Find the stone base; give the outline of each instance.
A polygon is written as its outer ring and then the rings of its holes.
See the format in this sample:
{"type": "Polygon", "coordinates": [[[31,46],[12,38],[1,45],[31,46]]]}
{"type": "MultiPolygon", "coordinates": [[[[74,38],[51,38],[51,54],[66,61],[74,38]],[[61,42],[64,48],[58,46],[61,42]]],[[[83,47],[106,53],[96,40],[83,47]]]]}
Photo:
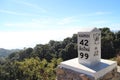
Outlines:
{"type": "Polygon", "coordinates": [[[57,75],[57,80],[120,80],[118,79],[117,78],[118,75],[117,70],[117,63],[113,61],[105,60],[101,59],[101,62],[95,66],[91,67],[87,67],[83,65],[78,63],[78,58],[74,58],[76,59],[72,59],[67,61],[61,62],[61,63],[58,67],[56,71],[57,75]]]}

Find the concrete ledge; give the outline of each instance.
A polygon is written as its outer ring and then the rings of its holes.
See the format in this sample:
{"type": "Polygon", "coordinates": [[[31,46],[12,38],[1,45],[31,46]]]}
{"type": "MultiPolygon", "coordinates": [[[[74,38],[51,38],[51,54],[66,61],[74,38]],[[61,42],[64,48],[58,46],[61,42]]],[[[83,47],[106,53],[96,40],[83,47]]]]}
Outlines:
{"type": "Polygon", "coordinates": [[[108,73],[117,67],[117,63],[114,61],[107,60],[101,59],[101,61],[97,64],[94,66],[88,67],[78,63],[78,58],[73,58],[75,59],[68,60],[60,63],[60,67],[61,67],[75,71],[81,73],[92,76],[92,78],[93,76],[95,80],[99,79],[99,78],[104,76],[104,75],[108,73]]]}

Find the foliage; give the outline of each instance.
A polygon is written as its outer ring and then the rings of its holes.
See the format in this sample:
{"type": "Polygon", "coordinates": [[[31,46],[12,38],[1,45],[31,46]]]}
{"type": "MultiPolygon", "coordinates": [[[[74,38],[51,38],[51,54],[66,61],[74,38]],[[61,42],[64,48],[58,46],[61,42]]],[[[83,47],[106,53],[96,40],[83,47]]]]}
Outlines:
{"type": "Polygon", "coordinates": [[[25,59],[24,61],[20,62],[16,62],[16,65],[18,65],[18,68],[19,72],[23,72],[19,75],[23,75],[21,78],[21,80],[24,80],[22,79],[27,80],[43,80],[41,79],[46,80],[54,80],[55,78],[55,68],[56,66],[54,65],[58,65],[60,59],[56,60],[58,59],[53,59],[52,58],[51,63],[49,63],[44,59],[41,61],[38,57],[36,58],[25,59]]]}
{"type": "Polygon", "coordinates": [[[110,58],[116,55],[115,54],[114,51],[115,53],[115,48],[113,44],[115,39],[115,36],[113,32],[109,30],[111,29],[108,28],[104,28],[100,29],[101,31],[101,36],[102,34],[101,41],[102,41],[101,46],[101,51],[102,55],[101,53],[102,58],[110,58]]]}
{"type": "MultiPolygon", "coordinates": [[[[62,60],[68,60],[77,57],[78,54],[77,49],[77,34],[73,34],[73,35],[70,39],[70,37],[65,38],[63,41],[58,41],[50,40],[48,44],[38,44],[33,48],[23,48],[25,49],[18,51],[20,52],[14,52],[11,54],[5,59],[4,58],[0,58],[0,80],[55,80],[56,77],[55,72],[56,67],[57,67],[62,60]]],[[[107,28],[100,28],[101,32],[101,54],[102,58],[106,58],[106,59],[115,57],[117,54],[119,57],[120,53],[120,31],[116,32],[112,32],[109,28],[105,27],[107,28]]],[[[120,62],[120,59],[119,59],[116,61],[120,62]]]]}
{"type": "Polygon", "coordinates": [[[46,59],[40,60],[37,56],[36,58],[24,59],[23,61],[19,61],[9,62],[4,65],[1,65],[0,68],[0,80],[12,80],[10,79],[15,80],[55,80],[56,76],[55,75],[55,69],[58,64],[63,60],[59,58],[59,59],[54,58],[50,61],[52,62],[47,62],[47,60],[46,59]]]}

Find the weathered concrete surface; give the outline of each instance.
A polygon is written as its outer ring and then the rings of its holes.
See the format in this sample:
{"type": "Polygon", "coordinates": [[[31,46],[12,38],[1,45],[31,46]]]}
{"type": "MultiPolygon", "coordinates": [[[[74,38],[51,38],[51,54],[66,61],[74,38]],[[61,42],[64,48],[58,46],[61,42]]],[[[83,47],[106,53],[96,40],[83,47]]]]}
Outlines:
{"type": "Polygon", "coordinates": [[[101,59],[101,62],[98,64],[94,66],[88,67],[84,65],[78,63],[78,58],[74,58],[74,59],[69,60],[62,62],[61,62],[56,71],[57,76],[57,80],[120,80],[120,66],[117,66],[117,63],[114,61],[107,60],[101,59]]]}
{"type": "Polygon", "coordinates": [[[118,71],[117,72],[117,68],[116,68],[109,72],[105,75],[99,78],[100,79],[95,79],[94,77],[81,73],[71,70],[60,67],[57,68],[56,72],[57,76],[57,80],[120,80],[120,73],[118,72],[120,69],[119,65],[118,67],[118,71]]]}

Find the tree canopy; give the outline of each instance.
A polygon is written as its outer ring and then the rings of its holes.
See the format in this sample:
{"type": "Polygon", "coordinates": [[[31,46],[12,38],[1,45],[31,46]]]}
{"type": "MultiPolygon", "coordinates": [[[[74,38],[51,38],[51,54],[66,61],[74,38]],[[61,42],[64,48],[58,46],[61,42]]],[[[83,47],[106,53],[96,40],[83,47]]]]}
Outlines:
{"type": "MultiPolygon", "coordinates": [[[[33,48],[23,48],[25,49],[18,51],[20,52],[14,52],[11,54],[5,59],[1,59],[0,62],[0,80],[55,80],[56,73],[55,72],[56,67],[58,66],[61,61],[68,60],[74,58],[75,58],[78,56],[77,47],[77,34],[73,34],[73,36],[72,37],[68,37],[66,38],[62,41],[58,41],[50,40],[48,44],[38,44],[33,48]]],[[[109,29],[110,28],[104,27],[106,28],[100,28],[101,32],[101,51],[102,58],[103,58],[107,59],[112,58],[119,54],[120,56],[120,31],[114,32],[109,29]]]]}

